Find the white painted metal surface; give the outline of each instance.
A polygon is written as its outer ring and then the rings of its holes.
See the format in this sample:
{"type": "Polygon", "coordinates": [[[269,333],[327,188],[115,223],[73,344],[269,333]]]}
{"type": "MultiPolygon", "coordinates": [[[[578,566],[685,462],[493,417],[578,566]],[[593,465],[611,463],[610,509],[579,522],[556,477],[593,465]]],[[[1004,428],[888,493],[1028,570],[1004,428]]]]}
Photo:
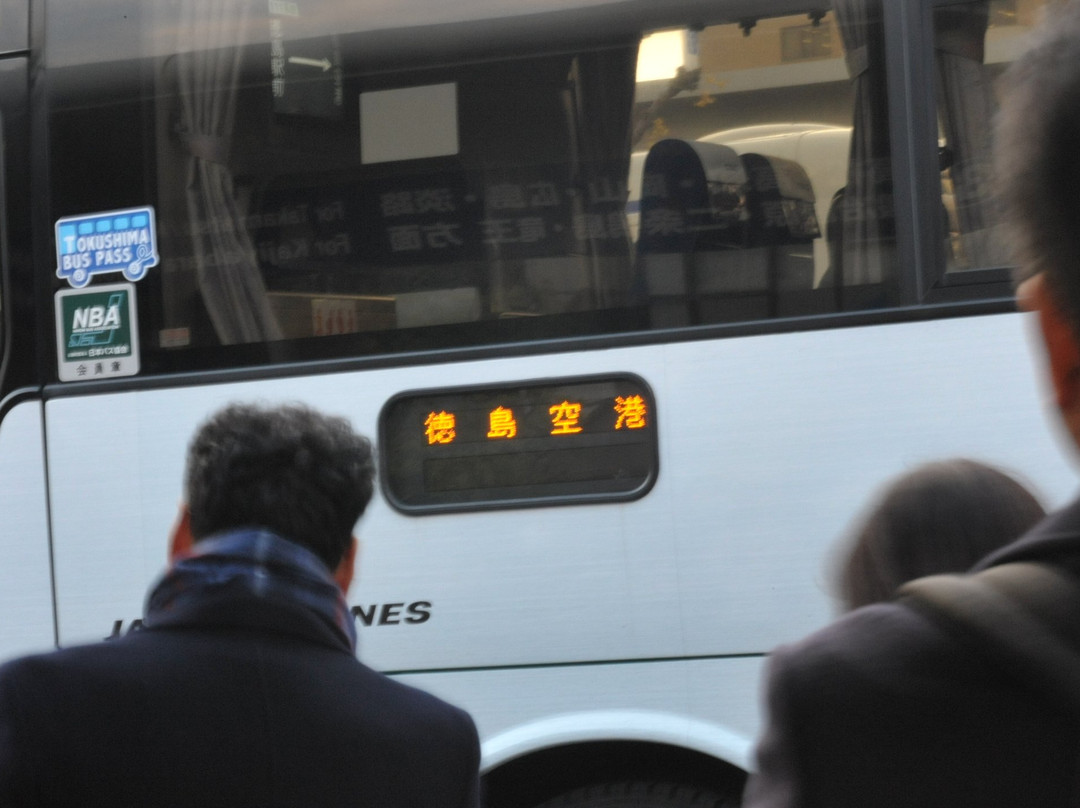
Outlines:
{"type": "Polygon", "coordinates": [[[535,750],[568,744],[610,740],[647,741],[691,749],[728,761],[745,769],[751,766],[753,741],[758,731],[757,693],[763,659],[759,657],[716,660],[699,660],[424,674],[401,677],[407,682],[470,708],[483,738],[483,764],[486,771],[535,750]]]}
{"type": "Polygon", "coordinates": [[[31,652],[50,649],[54,643],[54,633],[44,465],[43,408],[40,401],[29,401],[15,405],[0,422],[0,660],[31,652]]]}
{"type": "Polygon", "coordinates": [[[361,525],[360,573],[349,600],[360,606],[429,602],[427,622],[361,626],[361,657],[379,668],[394,670],[461,703],[479,717],[490,762],[570,737],[602,737],[620,724],[705,749],[714,730],[713,752],[744,766],[756,725],[758,659],[717,659],[730,655],[762,654],[823,624],[831,615],[825,564],[834,542],[879,484],[921,461],[956,455],[978,457],[1017,472],[1039,489],[1050,504],[1061,504],[1075,480],[1045,416],[1020,314],[705,341],[151,391],[54,398],[46,406],[60,642],[94,641],[140,615],[145,592],[164,564],[166,536],[179,501],[185,444],[202,417],[230,400],[302,400],[350,418],[361,431],[375,435],[378,410],[390,396],[408,389],[631,370],[646,379],[656,394],[661,459],[658,483],[645,498],[632,503],[407,517],[377,498],[361,525]],[[516,665],[564,666],[526,669],[477,670],[516,665]]]}

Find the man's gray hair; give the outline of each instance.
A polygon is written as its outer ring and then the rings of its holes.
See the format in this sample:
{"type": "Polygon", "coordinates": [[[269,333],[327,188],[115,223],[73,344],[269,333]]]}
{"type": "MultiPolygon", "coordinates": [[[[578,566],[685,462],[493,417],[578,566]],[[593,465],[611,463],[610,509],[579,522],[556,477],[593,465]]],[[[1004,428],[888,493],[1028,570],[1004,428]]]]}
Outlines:
{"type": "Polygon", "coordinates": [[[266,528],[313,551],[332,570],[341,562],[350,544],[353,530],[373,495],[374,466],[372,446],[367,438],[356,433],[346,419],[323,414],[301,404],[271,407],[233,404],[212,415],[196,432],[188,448],[185,493],[190,513],[192,534],[196,541],[220,532],[240,528],[266,528]]]}
{"type": "Polygon", "coordinates": [[[996,169],[999,193],[1019,268],[1016,280],[1023,280],[1040,271],[1045,273],[1046,283],[1075,330],[1080,333],[1080,123],[1080,1],[1046,7],[1046,17],[1032,33],[1029,48],[1006,72],[1004,99],[997,126],[996,169]]]}

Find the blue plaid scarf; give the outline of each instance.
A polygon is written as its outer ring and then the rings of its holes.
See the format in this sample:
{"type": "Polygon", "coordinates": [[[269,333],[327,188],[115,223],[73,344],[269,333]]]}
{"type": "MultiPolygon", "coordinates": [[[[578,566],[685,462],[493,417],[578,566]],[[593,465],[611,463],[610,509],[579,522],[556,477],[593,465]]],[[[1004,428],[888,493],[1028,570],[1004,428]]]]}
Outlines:
{"type": "Polygon", "coordinates": [[[149,594],[145,611],[147,627],[153,627],[155,620],[219,594],[239,593],[269,600],[292,602],[315,614],[346,640],[350,648],[355,650],[357,637],[354,623],[344,595],[322,561],[311,551],[268,531],[257,529],[246,529],[199,540],[189,553],[177,558],[149,594]]]}

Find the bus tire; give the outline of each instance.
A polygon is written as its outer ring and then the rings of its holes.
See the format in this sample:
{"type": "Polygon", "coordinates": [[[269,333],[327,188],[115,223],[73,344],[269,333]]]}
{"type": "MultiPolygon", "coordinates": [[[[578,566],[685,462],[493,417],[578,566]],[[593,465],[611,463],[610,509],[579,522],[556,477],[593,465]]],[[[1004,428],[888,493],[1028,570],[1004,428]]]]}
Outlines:
{"type": "Polygon", "coordinates": [[[741,802],[739,794],[666,782],[634,781],[625,781],[592,785],[566,792],[541,804],[536,808],[737,808],[741,802]]]}

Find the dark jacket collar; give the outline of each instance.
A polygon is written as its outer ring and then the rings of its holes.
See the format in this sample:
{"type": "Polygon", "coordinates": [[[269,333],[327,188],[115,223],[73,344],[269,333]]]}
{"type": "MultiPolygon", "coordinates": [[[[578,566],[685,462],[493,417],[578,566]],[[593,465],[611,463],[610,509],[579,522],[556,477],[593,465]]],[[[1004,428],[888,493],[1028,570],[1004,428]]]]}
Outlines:
{"type": "Polygon", "coordinates": [[[974,567],[974,571],[1016,561],[1043,561],[1055,563],[1080,575],[1080,498],[1051,514],[1022,537],[987,556],[974,567]]]}

